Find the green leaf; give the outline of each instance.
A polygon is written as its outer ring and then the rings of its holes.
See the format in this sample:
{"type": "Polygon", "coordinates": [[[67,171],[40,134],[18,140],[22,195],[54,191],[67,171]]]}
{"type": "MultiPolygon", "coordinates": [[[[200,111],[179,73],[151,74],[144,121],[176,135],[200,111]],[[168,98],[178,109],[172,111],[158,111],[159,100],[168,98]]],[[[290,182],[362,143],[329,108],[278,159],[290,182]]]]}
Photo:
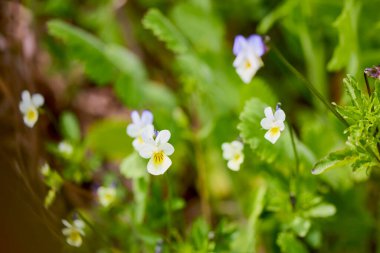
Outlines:
{"type": "Polygon", "coordinates": [[[60,126],[61,132],[64,138],[70,141],[77,143],[80,141],[81,135],[79,123],[74,113],[65,111],[61,114],[60,121],[60,126]]]}
{"type": "Polygon", "coordinates": [[[211,12],[209,8],[201,8],[196,4],[189,2],[184,2],[176,5],[173,9],[170,16],[178,27],[179,27],[184,35],[189,39],[191,43],[197,50],[201,52],[206,51],[220,51],[222,45],[223,37],[224,32],[222,24],[215,14],[211,12]]]}
{"type": "Polygon", "coordinates": [[[322,173],[328,169],[330,169],[334,167],[343,166],[352,162],[353,157],[353,153],[354,154],[352,150],[347,148],[342,150],[336,151],[329,154],[315,164],[313,169],[312,170],[312,174],[317,175],[322,173]]]}
{"type": "Polygon", "coordinates": [[[359,88],[358,86],[358,82],[350,75],[346,75],[348,76],[343,80],[345,89],[351,100],[351,103],[359,109],[363,109],[364,98],[363,93],[359,88]]]}
{"type": "Polygon", "coordinates": [[[137,178],[145,176],[147,174],[146,167],[146,162],[135,152],[124,159],[123,160],[120,165],[120,170],[121,174],[125,176],[127,178],[137,178]]]}
{"type": "Polygon", "coordinates": [[[358,43],[357,28],[358,24],[361,5],[360,1],[351,0],[347,0],[341,13],[335,21],[333,25],[338,31],[339,43],[335,49],[333,56],[330,60],[327,67],[329,71],[336,71],[341,69],[347,67],[349,73],[356,73],[358,69],[359,64],[358,53],[358,43]]]}
{"type": "Polygon", "coordinates": [[[133,187],[134,199],[135,203],[134,210],[135,219],[138,224],[140,224],[143,222],[145,215],[147,201],[149,186],[149,177],[146,173],[144,177],[135,178],[131,179],[133,180],[133,187]]]}
{"type": "Polygon", "coordinates": [[[106,84],[115,78],[116,70],[104,55],[104,44],[94,36],[87,32],[79,28],[78,28],[59,20],[53,20],[48,22],[48,30],[50,35],[61,40],[66,43],[71,50],[72,55],[84,63],[86,74],[93,80],[99,84],[106,84]]]}
{"type": "Polygon", "coordinates": [[[336,209],[334,205],[326,203],[322,203],[322,204],[316,206],[309,209],[306,213],[309,217],[319,218],[323,218],[332,216],[336,213],[336,209]]]}
{"type": "Polygon", "coordinates": [[[263,18],[259,24],[257,28],[258,33],[262,34],[266,34],[276,21],[277,21],[282,18],[287,16],[296,7],[299,2],[300,1],[294,0],[287,0],[263,18]]]}
{"type": "Polygon", "coordinates": [[[94,151],[101,155],[105,156],[107,158],[116,159],[120,159],[132,151],[132,141],[126,134],[126,129],[128,122],[119,120],[111,119],[107,119],[95,123],[90,127],[86,136],[85,143],[85,147],[94,151]]]}
{"type": "Polygon", "coordinates": [[[150,9],[145,15],[142,22],[145,28],[151,30],[154,34],[156,36],[162,41],[166,43],[167,48],[177,53],[185,53],[188,49],[188,44],[186,40],[178,29],[173,25],[171,21],[164,16],[159,10],[155,9],[150,9]]]}
{"type": "Polygon", "coordinates": [[[295,237],[294,234],[287,232],[284,232],[280,233],[277,239],[277,244],[280,248],[282,253],[308,253],[308,251],[304,244],[295,237]]]}
{"type": "Polygon", "coordinates": [[[292,230],[299,236],[301,237],[305,237],[309,230],[311,226],[311,224],[310,220],[304,218],[299,216],[296,216],[292,222],[291,225],[292,230]]]}

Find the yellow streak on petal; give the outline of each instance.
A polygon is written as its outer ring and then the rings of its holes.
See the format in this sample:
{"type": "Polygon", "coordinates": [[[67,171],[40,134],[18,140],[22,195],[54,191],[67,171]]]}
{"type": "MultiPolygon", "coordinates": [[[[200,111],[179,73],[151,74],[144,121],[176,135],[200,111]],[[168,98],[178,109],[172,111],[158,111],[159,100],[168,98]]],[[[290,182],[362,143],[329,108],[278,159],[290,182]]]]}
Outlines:
{"type": "Polygon", "coordinates": [[[273,127],[268,131],[270,131],[270,135],[273,137],[277,135],[280,131],[280,128],[278,127],[273,127]]]}
{"type": "Polygon", "coordinates": [[[32,107],[29,107],[27,111],[26,112],[26,118],[29,122],[33,122],[37,120],[37,118],[38,114],[36,109],[32,107]]]}
{"type": "Polygon", "coordinates": [[[153,156],[153,161],[155,165],[159,165],[163,163],[164,158],[164,154],[162,150],[159,151],[154,153],[153,156]]]}

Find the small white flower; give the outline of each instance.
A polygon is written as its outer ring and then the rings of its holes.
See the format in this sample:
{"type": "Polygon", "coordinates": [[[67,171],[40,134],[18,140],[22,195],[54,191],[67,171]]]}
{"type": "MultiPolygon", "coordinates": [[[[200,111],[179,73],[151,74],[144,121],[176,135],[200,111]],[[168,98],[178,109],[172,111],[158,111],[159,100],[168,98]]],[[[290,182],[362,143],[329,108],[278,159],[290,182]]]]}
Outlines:
{"type": "Polygon", "coordinates": [[[168,156],[172,155],[174,152],[174,147],[168,143],[171,135],[169,130],[161,130],[158,134],[154,141],[153,137],[145,139],[139,151],[140,156],[147,159],[151,158],[148,163],[147,168],[148,172],[153,175],[159,175],[165,173],[167,169],[171,166],[172,162],[168,156]]]}
{"type": "Polygon", "coordinates": [[[23,115],[23,118],[24,122],[28,127],[32,128],[35,124],[37,121],[39,116],[38,109],[40,107],[44,104],[44,99],[42,95],[37,93],[32,95],[31,95],[29,91],[25,90],[24,90],[21,95],[22,100],[19,104],[19,108],[23,115]]]}
{"type": "Polygon", "coordinates": [[[66,236],[66,240],[69,245],[76,247],[80,247],[83,241],[82,238],[85,234],[83,229],[85,225],[83,221],[79,219],[75,219],[72,224],[67,221],[68,220],[63,219],[62,222],[65,226],[66,227],[62,229],[62,233],[66,236]]]}
{"type": "Polygon", "coordinates": [[[283,110],[279,108],[277,108],[274,114],[271,107],[266,107],[264,110],[265,118],[261,120],[261,126],[266,130],[268,130],[265,135],[264,137],[273,144],[278,140],[281,134],[281,131],[283,131],[285,127],[284,123],[285,119],[285,114],[283,110]]]}
{"type": "Polygon", "coordinates": [[[240,169],[241,164],[244,160],[243,148],[243,144],[239,141],[234,141],[230,143],[224,143],[222,144],[223,156],[224,159],[228,160],[227,166],[232,170],[237,171],[240,169]]]}
{"type": "Polygon", "coordinates": [[[104,187],[102,186],[97,189],[97,193],[100,204],[105,207],[109,206],[112,202],[113,203],[116,198],[116,191],[115,187],[111,186],[112,187],[104,187]]]}
{"type": "Polygon", "coordinates": [[[70,156],[73,152],[73,146],[69,143],[66,141],[61,141],[58,145],[58,149],[60,153],[66,156],[70,156]]]}
{"type": "Polygon", "coordinates": [[[238,74],[245,83],[249,83],[258,70],[264,65],[261,58],[263,54],[267,51],[265,44],[262,37],[258,35],[252,35],[247,39],[240,35],[238,35],[235,39],[233,48],[233,52],[236,56],[235,61],[234,59],[233,66],[235,67],[238,74]]]}
{"type": "Polygon", "coordinates": [[[127,129],[127,133],[130,137],[135,138],[132,144],[136,151],[140,151],[139,150],[143,143],[144,145],[144,140],[143,136],[145,135],[148,138],[153,137],[154,132],[153,121],[153,116],[151,112],[149,111],[144,111],[141,116],[141,119],[137,111],[134,111],[131,113],[132,123],[128,125],[127,129]]]}
{"type": "Polygon", "coordinates": [[[43,176],[47,176],[50,172],[50,167],[48,163],[45,163],[41,168],[41,173],[43,176]]]}

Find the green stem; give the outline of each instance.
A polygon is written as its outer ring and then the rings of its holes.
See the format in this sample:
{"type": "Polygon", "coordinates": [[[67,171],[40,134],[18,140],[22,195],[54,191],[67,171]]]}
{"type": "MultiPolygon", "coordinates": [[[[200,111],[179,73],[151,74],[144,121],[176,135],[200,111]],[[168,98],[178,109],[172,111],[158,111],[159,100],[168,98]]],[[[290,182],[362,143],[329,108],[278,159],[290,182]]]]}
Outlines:
{"type": "Polygon", "coordinates": [[[286,59],[278,49],[273,45],[272,47],[274,52],[276,53],[278,57],[283,63],[297,78],[301,80],[310,91],[313,94],[325,105],[325,107],[331,111],[347,128],[349,125],[347,122],[335,109],[322,95],[314,86],[311,82],[310,82],[292,65],[286,59]]]}
{"type": "Polygon", "coordinates": [[[77,210],[76,212],[80,218],[81,219],[85,222],[88,227],[97,234],[99,238],[103,241],[106,246],[111,246],[112,244],[104,234],[100,231],[95,228],[92,224],[82,213],[77,210]]]}
{"type": "Polygon", "coordinates": [[[172,230],[172,218],[171,220],[172,212],[171,206],[172,200],[172,192],[170,179],[168,174],[167,173],[163,176],[165,177],[168,191],[167,196],[167,209],[166,207],[167,215],[167,230],[168,238],[167,238],[170,243],[170,234],[172,230]]]}
{"type": "Polygon", "coordinates": [[[297,187],[297,183],[299,172],[299,166],[300,164],[299,160],[299,156],[295,141],[295,139],[293,131],[289,122],[288,123],[288,127],[290,134],[293,152],[294,152],[295,160],[295,168],[292,173],[291,180],[290,194],[291,202],[293,209],[294,210],[295,210],[296,204],[296,194],[298,191],[297,187]]]}

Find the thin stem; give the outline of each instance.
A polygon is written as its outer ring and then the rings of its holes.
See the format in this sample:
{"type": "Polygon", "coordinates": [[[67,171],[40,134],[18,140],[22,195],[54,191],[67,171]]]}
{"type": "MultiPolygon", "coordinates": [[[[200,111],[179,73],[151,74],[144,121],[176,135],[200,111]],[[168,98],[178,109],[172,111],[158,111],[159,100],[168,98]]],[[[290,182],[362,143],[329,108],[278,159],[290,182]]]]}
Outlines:
{"type": "Polygon", "coordinates": [[[80,218],[81,219],[86,223],[88,227],[98,235],[104,243],[104,244],[108,246],[112,245],[111,243],[105,235],[100,231],[95,228],[92,224],[81,212],[77,211],[76,212],[80,218]]]}
{"type": "Polygon", "coordinates": [[[369,96],[371,96],[371,92],[367,76],[365,72],[364,73],[364,77],[367,90],[369,96]]]}
{"type": "Polygon", "coordinates": [[[306,79],[294,66],[290,64],[278,49],[273,45],[272,47],[274,52],[276,53],[278,57],[283,63],[297,78],[301,80],[310,91],[313,94],[325,105],[325,107],[331,111],[347,128],[349,125],[347,122],[335,109],[322,95],[313,85],[313,84],[306,79]]]}
{"type": "Polygon", "coordinates": [[[292,173],[291,184],[290,200],[292,205],[293,210],[295,210],[296,206],[296,194],[298,190],[297,187],[297,183],[299,172],[299,164],[300,164],[299,160],[299,156],[295,141],[295,139],[293,131],[289,122],[287,123],[290,134],[293,152],[294,152],[295,160],[295,168],[292,173]]]}
{"type": "Polygon", "coordinates": [[[170,243],[170,234],[172,230],[172,219],[171,221],[172,211],[171,207],[172,199],[172,192],[170,179],[168,174],[166,173],[164,176],[166,180],[167,190],[168,188],[167,199],[167,226],[168,240],[170,243]]]}

